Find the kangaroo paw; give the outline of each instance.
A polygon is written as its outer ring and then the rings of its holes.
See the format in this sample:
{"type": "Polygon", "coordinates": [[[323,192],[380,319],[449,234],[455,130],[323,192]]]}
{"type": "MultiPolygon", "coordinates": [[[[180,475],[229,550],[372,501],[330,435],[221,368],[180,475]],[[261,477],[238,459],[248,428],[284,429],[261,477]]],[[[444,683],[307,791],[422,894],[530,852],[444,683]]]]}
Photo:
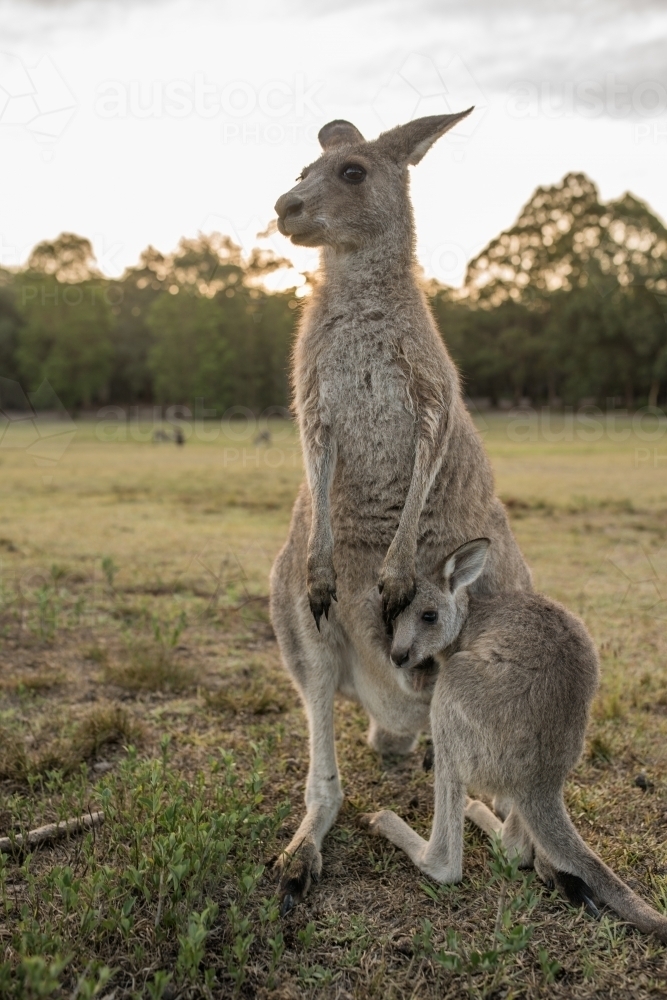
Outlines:
{"type": "Polygon", "coordinates": [[[378,584],[382,597],[382,610],[385,626],[389,627],[394,620],[411,602],[414,597],[416,589],[414,574],[410,573],[406,575],[397,576],[383,573],[378,584]]]}
{"type": "Polygon", "coordinates": [[[310,608],[315,620],[316,626],[319,632],[322,614],[328,620],[332,600],[337,602],[336,585],[336,575],[332,567],[308,571],[308,592],[310,608]]]}

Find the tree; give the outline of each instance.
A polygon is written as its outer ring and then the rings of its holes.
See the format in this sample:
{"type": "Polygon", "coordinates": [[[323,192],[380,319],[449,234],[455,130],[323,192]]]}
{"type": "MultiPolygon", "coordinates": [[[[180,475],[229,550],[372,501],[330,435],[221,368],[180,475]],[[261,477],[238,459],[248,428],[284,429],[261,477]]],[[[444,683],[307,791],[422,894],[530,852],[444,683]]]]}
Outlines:
{"type": "Polygon", "coordinates": [[[618,285],[644,284],[653,293],[667,293],[667,229],[645,204],[630,193],[606,204],[601,202],[595,184],[583,173],[570,173],[557,185],[538,188],[523,208],[515,225],[497,237],[469,264],[463,294],[470,302],[489,308],[510,300],[538,308],[546,308],[548,297],[554,293],[582,288],[592,283],[602,295],[618,285]]]}
{"type": "Polygon", "coordinates": [[[17,309],[14,282],[14,276],[8,271],[0,270],[0,376],[14,380],[18,379],[19,373],[16,355],[21,318],[17,309]]]}
{"type": "Polygon", "coordinates": [[[148,357],[148,365],[153,374],[153,385],[156,400],[161,403],[193,405],[197,397],[203,398],[208,407],[216,406],[227,408],[231,403],[234,390],[233,365],[235,358],[233,347],[224,333],[221,310],[216,300],[198,295],[192,290],[183,290],[175,294],[158,296],[150,309],[146,321],[153,334],[154,341],[148,357]]]}
{"type": "Polygon", "coordinates": [[[294,327],[293,293],[268,293],[260,282],[266,274],[288,263],[269,252],[257,250],[245,262],[239,249],[228,237],[213,233],[193,240],[181,240],[175,252],[164,264],[166,295],[163,290],[155,299],[147,314],[146,322],[153,340],[148,355],[148,366],[153,375],[155,395],[159,402],[193,405],[197,397],[202,398],[206,407],[223,413],[231,406],[240,405],[260,412],[269,406],[287,406],[287,360],[294,327]]]}
{"type": "Polygon", "coordinates": [[[20,374],[25,384],[37,386],[46,378],[64,405],[69,407],[88,406],[95,401],[104,399],[112,366],[111,311],[104,294],[104,286],[94,281],[85,281],[74,285],[62,284],[53,275],[23,273],[17,279],[18,298],[24,324],[19,328],[16,358],[20,374]]]}
{"type": "Polygon", "coordinates": [[[94,266],[95,258],[89,240],[72,233],[62,233],[53,241],[45,241],[34,247],[28,262],[28,271],[52,276],[61,282],[77,283],[94,277],[102,277],[94,266]]]}

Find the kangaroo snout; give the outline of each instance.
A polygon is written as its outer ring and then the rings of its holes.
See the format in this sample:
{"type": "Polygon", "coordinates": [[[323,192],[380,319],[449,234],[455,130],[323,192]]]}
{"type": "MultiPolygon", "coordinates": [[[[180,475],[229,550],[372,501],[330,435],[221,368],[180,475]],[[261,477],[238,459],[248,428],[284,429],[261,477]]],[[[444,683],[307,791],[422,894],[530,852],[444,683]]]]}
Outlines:
{"type": "Polygon", "coordinates": [[[393,663],[398,667],[402,667],[410,658],[410,652],[409,648],[402,648],[392,648],[390,656],[393,663]]]}
{"type": "Polygon", "coordinates": [[[278,199],[275,205],[275,210],[279,219],[279,224],[283,222],[288,216],[295,216],[300,214],[303,208],[304,203],[302,198],[294,192],[287,192],[278,199]]]}

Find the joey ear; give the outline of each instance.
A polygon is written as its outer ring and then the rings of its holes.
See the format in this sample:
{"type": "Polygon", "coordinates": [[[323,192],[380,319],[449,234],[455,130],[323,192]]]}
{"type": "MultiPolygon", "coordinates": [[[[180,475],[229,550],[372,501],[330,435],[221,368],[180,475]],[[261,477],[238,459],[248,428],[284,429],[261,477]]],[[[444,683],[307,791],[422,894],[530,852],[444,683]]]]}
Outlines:
{"type": "Polygon", "coordinates": [[[448,556],[444,565],[444,577],[446,585],[453,594],[462,587],[468,586],[477,579],[483,570],[488,550],[491,543],[488,538],[479,538],[465,543],[448,556]]]}
{"type": "Polygon", "coordinates": [[[366,141],[363,136],[353,124],[344,120],[333,120],[322,127],[318,134],[318,139],[323,149],[327,150],[341,144],[352,144],[366,141]]]}
{"type": "Polygon", "coordinates": [[[382,149],[403,165],[417,165],[431,146],[443,135],[456,124],[471,113],[474,106],[462,112],[451,114],[430,116],[416,119],[382,134],[376,142],[382,149]]]}

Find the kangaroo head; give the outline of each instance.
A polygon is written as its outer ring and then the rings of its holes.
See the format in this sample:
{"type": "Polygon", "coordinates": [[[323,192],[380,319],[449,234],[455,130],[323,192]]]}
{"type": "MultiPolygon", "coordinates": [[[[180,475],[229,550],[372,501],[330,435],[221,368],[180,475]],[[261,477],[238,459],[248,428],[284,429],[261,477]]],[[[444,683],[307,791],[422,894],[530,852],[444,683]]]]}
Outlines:
{"type": "Polygon", "coordinates": [[[403,231],[410,238],[412,233],[412,216],[408,193],[408,165],[417,164],[435,141],[474,109],[458,113],[420,118],[386,132],[373,141],[366,141],[353,124],[342,120],[331,121],[320,130],[319,139],[323,152],[315,162],[304,168],[295,187],[280,197],[275,205],[279,231],[294,243],[307,246],[329,246],[339,250],[359,250],[391,230],[403,231]]]}
{"type": "Polygon", "coordinates": [[[483,569],[490,542],[488,538],[480,538],[465,543],[449,555],[444,562],[442,572],[442,587],[421,578],[417,580],[416,593],[410,605],[394,620],[391,658],[395,666],[406,669],[428,669],[433,667],[433,658],[456,640],[465,620],[468,608],[467,587],[477,579],[483,569]]]}

